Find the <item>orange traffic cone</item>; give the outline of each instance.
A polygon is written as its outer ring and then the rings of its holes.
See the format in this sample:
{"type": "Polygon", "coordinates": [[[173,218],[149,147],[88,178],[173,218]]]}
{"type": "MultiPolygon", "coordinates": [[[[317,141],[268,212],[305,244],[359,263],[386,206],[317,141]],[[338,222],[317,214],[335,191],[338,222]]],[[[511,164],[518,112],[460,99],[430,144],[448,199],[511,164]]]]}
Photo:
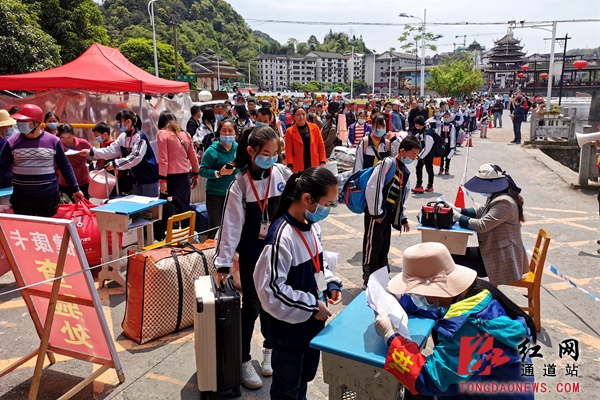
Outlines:
{"type": "Polygon", "coordinates": [[[492,129],[492,121],[491,118],[488,125],[488,129],[492,129]]]}
{"type": "Polygon", "coordinates": [[[467,147],[473,147],[472,140],[472,136],[470,131],[468,134],[468,138],[467,147]]]}
{"type": "Polygon", "coordinates": [[[465,204],[464,195],[462,188],[462,186],[459,186],[459,187],[455,201],[454,205],[459,208],[465,208],[465,204]]]}

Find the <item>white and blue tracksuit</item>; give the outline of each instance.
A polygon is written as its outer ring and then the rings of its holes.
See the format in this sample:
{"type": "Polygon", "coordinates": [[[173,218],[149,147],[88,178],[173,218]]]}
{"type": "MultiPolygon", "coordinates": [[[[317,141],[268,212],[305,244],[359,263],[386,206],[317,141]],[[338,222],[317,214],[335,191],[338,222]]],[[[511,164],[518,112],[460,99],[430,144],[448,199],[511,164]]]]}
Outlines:
{"type": "Polygon", "coordinates": [[[312,257],[317,256],[327,284],[326,297],[333,290],[342,290],[341,279],[335,278],[324,261],[321,239],[321,229],[317,223],[308,224],[299,221],[287,212],[271,225],[266,241],[267,243],[256,265],[254,276],[254,284],[262,305],[261,318],[261,327],[263,335],[273,348],[271,361],[273,369],[273,377],[270,394],[272,399],[306,399],[307,383],[313,380],[318,368],[320,357],[320,351],[310,348],[310,341],[325,327],[325,321],[317,320],[315,316],[319,310],[317,285],[315,278],[316,269],[312,257]],[[299,235],[305,239],[305,244],[299,235]]]}

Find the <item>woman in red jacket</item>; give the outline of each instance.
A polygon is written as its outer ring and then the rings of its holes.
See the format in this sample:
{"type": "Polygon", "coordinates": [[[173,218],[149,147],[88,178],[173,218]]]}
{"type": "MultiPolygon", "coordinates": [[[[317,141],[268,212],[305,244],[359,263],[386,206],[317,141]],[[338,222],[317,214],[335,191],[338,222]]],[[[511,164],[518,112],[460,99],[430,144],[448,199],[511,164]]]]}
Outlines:
{"type": "MultiPolygon", "coordinates": [[[[57,128],[59,138],[62,143],[65,153],[69,150],[73,150],[77,151],[91,149],[92,145],[84,139],[75,137],[74,130],[71,124],[65,123],[57,128]]],[[[86,162],[86,158],[78,155],[68,155],[69,162],[70,162],[81,191],[86,199],[89,199],[88,191],[90,179],[88,166],[86,162]]],[[[58,171],[59,190],[66,194],[74,201],[73,194],[65,179],[60,171],[58,171]]]]}
{"type": "Polygon", "coordinates": [[[284,137],[285,143],[285,150],[287,165],[293,172],[302,171],[311,167],[317,167],[326,163],[326,157],[325,148],[322,136],[317,125],[307,121],[307,115],[306,110],[302,107],[296,107],[293,111],[293,115],[295,123],[292,127],[288,128],[284,137]]]}

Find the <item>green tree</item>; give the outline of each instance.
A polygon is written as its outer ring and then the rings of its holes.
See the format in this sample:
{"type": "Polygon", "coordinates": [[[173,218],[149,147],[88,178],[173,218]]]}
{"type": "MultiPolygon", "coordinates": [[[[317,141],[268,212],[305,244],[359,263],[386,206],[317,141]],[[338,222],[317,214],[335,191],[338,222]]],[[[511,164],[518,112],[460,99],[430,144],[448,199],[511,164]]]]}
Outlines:
{"type": "Polygon", "coordinates": [[[473,60],[467,53],[457,58],[446,57],[439,65],[429,70],[429,78],[425,81],[430,89],[443,96],[456,96],[470,93],[483,87],[485,80],[481,70],[477,69],[473,60]]]}
{"type": "Polygon", "coordinates": [[[307,43],[311,51],[315,51],[316,49],[320,44],[318,40],[315,35],[311,35],[308,40],[307,43]]]}
{"type": "Polygon", "coordinates": [[[0,74],[10,74],[34,72],[55,67],[61,65],[60,48],[53,38],[42,30],[38,22],[38,12],[17,0],[1,0],[0,5],[0,74]]]}
{"type": "Polygon", "coordinates": [[[98,5],[92,0],[22,0],[24,4],[29,4],[39,10],[41,28],[55,39],[57,43],[61,48],[60,53],[63,64],[69,62],[80,56],[85,50],[95,42],[107,45],[111,43],[104,25],[104,19],[98,5]]]}
{"type": "Polygon", "coordinates": [[[353,83],[354,89],[354,95],[362,93],[367,93],[369,89],[369,87],[366,82],[360,79],[354,79],[353,83]]]}
{"type": "MultiPolygon", "coordinates": [[[[397,39],[401,43],[400,47],[405,53],[419,56],[419,52],[422,42],[422,38],[423,26],[417,26],[405,25],[403,34],[397,39]]],[[[440,38],[440,36],[428,31],[425,34],[425,49],[433,51],[437,51],[437,46],[433,43],[440,38]]]]}
{"type": "MultiPolygon", "coordinates": [[[[129,40],[118,48],[124,56],[131,62],[137,66],[152,74],[155,73],[154,65],[153,46],[152,40],[140,38],[129,40]]],[[[175,54],[173,46],[161,42],[157,42],[157,56],[159,68],[159,77],[172,80],[175,78],[174,55],[175,54]]],[[[178,57],[179,75],[185,75],[191,73],[191,68],[184,62],[183,57],[178,57]]]]}

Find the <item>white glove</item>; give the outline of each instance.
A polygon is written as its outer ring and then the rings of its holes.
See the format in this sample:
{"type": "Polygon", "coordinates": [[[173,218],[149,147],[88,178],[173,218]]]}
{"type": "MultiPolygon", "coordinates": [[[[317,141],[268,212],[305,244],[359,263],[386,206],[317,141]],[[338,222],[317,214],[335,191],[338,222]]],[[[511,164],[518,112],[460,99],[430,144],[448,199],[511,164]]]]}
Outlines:
{"type": "Polygon", "coordinates": [[[455,221],[459,220],[462,215],[461,213],[456,211],[456,209],[453,209],[453,216],[455,221]]]}
{"type": "Polygon", "coordinates": [[[446,201],[446,205],[447,203],[454,211],[459,213],[460,214],[462,210],[462,209],[457,207],[452,203],[446,201]]]}
{"type": "Polygon", "coordinates": [[[375,321],[375,329],[378,334],[379,335],[384,338],[385,342],[387,343],[390,337],[396,332],[391,320],[388,316],[377,314],[375,321]]]}

